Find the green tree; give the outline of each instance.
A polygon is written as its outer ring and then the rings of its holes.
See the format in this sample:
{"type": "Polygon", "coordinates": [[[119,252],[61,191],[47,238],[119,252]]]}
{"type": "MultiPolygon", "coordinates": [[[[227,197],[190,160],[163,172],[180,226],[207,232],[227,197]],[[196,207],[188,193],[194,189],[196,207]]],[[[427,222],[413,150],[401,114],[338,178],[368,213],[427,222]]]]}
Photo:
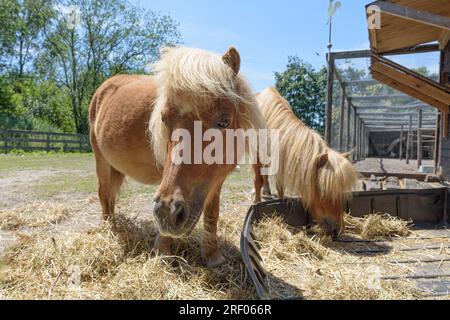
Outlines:
{"type": "Polygon", "coordinates": [[[322,133],[324,130],[326,75],[326,70],[324,67],[317,71],[310,64],[305,62],[296,56],[289,56],[285,72],[275,72],[276,86],[277,90],[286,98],[291,105],[295,114],[308,126],[322,133]]]}
{"type": "Polygon", "coordinates": [[[26,75],[32,67],[36,54],[39,49],[41,41],[41,33],[44,27],[49,22],[49,15],[53,12],[52,1],[46,0],[2,0],[0,4],[0,48],[0,57],[4,64],[3,71],[16,75],[20,78],[26,75]]]}
{"type": "Polygon", "coordinates": [[[53,79],[63,87],[69,98],[75,127],[78,133],[86,133],[88,128],[87,119],[87,110],[90,99],[95,90],[106,78],[118,73],[143,72],[148,64],[156,59],[162,46],[176,44],[180,38],[176,23],[168,16],[134,6],[126,0],[67,0],[58,2],[56,13],[51,21],[44,28],[44,48],[39,57],[37,64],[38,69],[43,77],[53,79]]]}

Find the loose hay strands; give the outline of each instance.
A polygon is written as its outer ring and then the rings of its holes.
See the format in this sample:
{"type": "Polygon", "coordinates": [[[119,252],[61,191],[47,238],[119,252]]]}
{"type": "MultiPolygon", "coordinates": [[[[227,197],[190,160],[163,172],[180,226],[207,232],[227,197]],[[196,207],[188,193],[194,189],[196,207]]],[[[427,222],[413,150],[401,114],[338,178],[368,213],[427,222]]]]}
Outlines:
{"type": "Polygon", "coordinates": [[[411,232],[410,227],[412,223],[387,214],[382,214],[372,214],[361,218],[353,217],[349,215],[345,215],[346,231],[360,235],[364,240],[373,240],[394,237],[407,237],[411,232]]]}
{"type": "Polygon", "coordinates": [[[255,227],[255,234],[261,247],[260,253],[264,260],[264,266],[269,275],[269,286],[271,298],[289,298],[302,296],[311,299],[414,299],[420,297],[419,293],[408,280],[396,281],[381,280],[386,271],[384,257],[367,257],[353,256],[348,249],[351,244],[345,243],[331,243],[328,237],[309,236],[313,230],[299,229],[293,229],[282,222],[278,216],[261,220],[255,227]]]}
{"type": "Polygon", "coordinates": [[[133,219],[119,215],[113,228],[109,223],[87,232],[69,233],[52,238],[44,234],[36,234],[32,236],[22,236],[18,243],[6,251],[5,262],[9,267],[2,285],[3,296],[8,298],[31,299],[178,299],[251,299],[255,297],[253,289],[247,280],[238,248],[240,229],[236,226],[241,223],[240,219],[230,219],[223,223],[228,231],[227,238],[222,245],[223,252],[228,262],[219,268],[211,269],[206,268],[200,256],[200,245],[201,231],[197,228],[190,238],[177,240],[175,248],[176,257],[155,257],[152,247],[156,232],[153,221],[133,219]]]}
{"type": "Polygon", "coordinates": [[[43,227],[60,222],[70,214],[70,209],[63,204],[47,201],[42,202],[38,202],[15,208],[0,211],[0,229],[14,231],[24,227],[32,228],[43,227]]]}

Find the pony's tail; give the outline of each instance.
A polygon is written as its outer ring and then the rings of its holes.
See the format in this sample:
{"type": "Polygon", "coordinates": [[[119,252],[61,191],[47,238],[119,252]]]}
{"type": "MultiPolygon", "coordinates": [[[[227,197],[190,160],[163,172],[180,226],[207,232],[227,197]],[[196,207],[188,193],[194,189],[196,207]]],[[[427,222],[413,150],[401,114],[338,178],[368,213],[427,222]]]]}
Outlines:
{"type": "Polygon", "coordinates": [[[349,154],[341,154],[332,149],[328,148],[326,153],[318,157],[316,162],[317,168],[317,175],[321,201],[335,203],[342,203],[351,197],[351,193],[356,187],[360,176],[358,172],[347,158],[349,154]]]}

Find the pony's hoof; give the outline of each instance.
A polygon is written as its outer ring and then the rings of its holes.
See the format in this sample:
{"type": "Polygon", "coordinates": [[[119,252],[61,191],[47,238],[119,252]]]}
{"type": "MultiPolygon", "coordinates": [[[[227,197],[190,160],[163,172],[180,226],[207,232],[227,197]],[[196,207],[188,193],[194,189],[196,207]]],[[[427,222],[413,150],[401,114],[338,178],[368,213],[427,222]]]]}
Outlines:
{"type": "Polygon", "coordinates": [[[217,267],[225,263],[226,261],[223,255],[219,252],[218,252],[213,255],[209,257],[206,257],[206,263],[208,268],[212,268],[217,267]]]}

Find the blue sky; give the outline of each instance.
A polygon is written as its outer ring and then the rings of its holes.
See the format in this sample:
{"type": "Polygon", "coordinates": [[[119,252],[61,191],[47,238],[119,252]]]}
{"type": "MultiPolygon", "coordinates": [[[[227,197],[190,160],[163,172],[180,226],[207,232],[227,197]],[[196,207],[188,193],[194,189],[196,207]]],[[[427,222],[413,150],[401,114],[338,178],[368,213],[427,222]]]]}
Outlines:
{"type": "MultiPolygon", "coordinates": [[[[179,23],[184,45],[209,50],[218,53],[225,52],[230,45],[234,45],[240,52],[242,60],[242,71],[257,91],[274,84],[274,72],[283,70],[287,62],[288,55],[297,55],[318,69],[325,63],[328,39],[327,13],[328,9],[328,0],[167,0],[136,0],[135,2],[149,9],[169,14],[179,23]]],[[[364,6],[372,1],[362,0],[341,0],[342,8],[336,13],[333,23],[333,51],[346,50],[369,49],[369,43],[364,6]]],[[[425,57],[420,64],[431,64],[434,59],[425,57]]],[[[417,62],[415,58],[408,58],[405,64],[413,65],[417,62]]],[[[359,65],[366,65],[366,61],[358,61],[359,65]]]]}

